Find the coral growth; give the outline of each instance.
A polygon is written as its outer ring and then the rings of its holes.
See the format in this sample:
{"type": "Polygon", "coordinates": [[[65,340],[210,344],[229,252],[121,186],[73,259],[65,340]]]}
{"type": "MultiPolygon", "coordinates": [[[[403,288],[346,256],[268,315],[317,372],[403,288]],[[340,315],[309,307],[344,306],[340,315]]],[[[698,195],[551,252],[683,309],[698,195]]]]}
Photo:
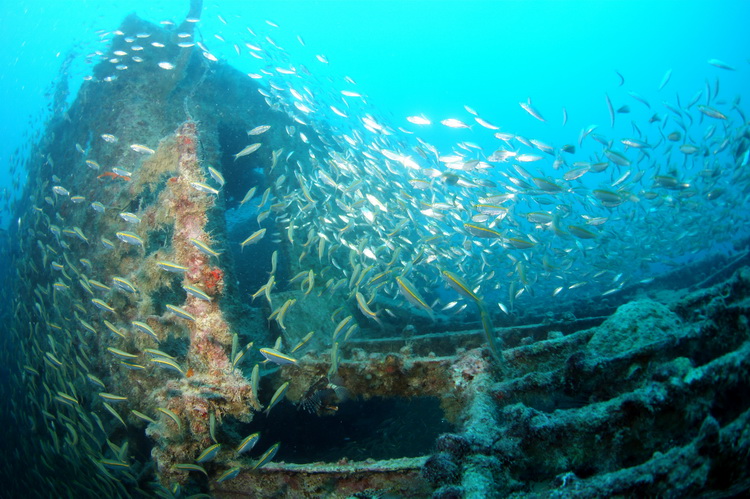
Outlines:
{"type": "MultiPolygon", "coordinates": [[[[247,380],[233,369],[227,355],[232,342],[228,326],[217,300],[224,290],[224,272],[218,265],[211,266],[211,257],[200,250],[190,239],[211,243],[205,228],[208,218],[206,213],[215,201],[190,186],[191,182],[204,181],[199,165],[196,136],[197,128],[195,122],[186,122],[177,131],[176,138],[164,140],[149,164],[147,177],[139,185],[153,185],[169,165],[177,165],[178,176],[165,180],[165,188],[159,193],[157,205],[145,210],[152,215],[145,222],[150,226],[158,220],[161,225],[169,222],[172,230],[171,247],[159,249],[148,255],[139,271],[142,297],[141,302],[151,303],[153,295],[161,289],[172,294],[178,274],[166,272],[155,264],[160,260],[173,261],[188,268],[182,275],[183,283],[199,286],[211,297],[211,302],[188,294],[183,303],[174,303],[192,316],[194,320],[178,317],[168,311],[161,317],[150,315],[144,319],[162,341],[170,334],[186,331],[189,341],[186,363],[183,367],[186,376],[171,379],[162,386],[155,385],[148,398],[149,412],[156,413],[158,408],[166,408],[180,420],[179,426],[169,417],[161,415],[157,423],[149,425],[147,433],[157,442],[151,454],[157,463],[161,480],[165,484],[185,481],[187,473],[174,468],[175,464],[193,462],[196,456],[211,443],[210,430],[210,414],[220,421],[223,416],[230,415],[240,421],[249,421],[254,408],[260,407],[247,380]]],[[[155,347],[154,340],[142,334],[137,348],[155,347]]]]}
{"type": "Polygon", "coordinates": [[[460,477],[460,468],[451,455],[445,452],[441,452],[431,456],[425,463],[422,468],[422,476],[434,486],[439,486],[456,482],[460,477]]]}
{"type": "Polygon", "coordinates": [[[471,449],[470,443],[466,437],[462,435],[445,433],[447,434],[441,434],[436,441],[435,445],[437,452],[442,452],[449,455],[459,463],[463,458],[471,449]]]}

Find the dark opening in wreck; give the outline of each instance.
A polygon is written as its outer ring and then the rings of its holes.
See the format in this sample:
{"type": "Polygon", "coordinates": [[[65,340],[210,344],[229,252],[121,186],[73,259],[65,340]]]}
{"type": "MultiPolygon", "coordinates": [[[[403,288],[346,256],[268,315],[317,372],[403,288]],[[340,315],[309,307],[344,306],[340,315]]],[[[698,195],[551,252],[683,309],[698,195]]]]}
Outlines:
{"type": "Polygon", "coordinates": [[[284,442],[276,456],[281,461],[292,464],[305,464],[325,462],[384,460],[428,455],[433,451],[435,441],[440,434],[452,432],[456,426],[445,420],[437,397],[391,398],[374,397],[369,399],[354,399],[341,402],[336,411],[325,415],[319,415],[305,410],[296,405],[287,403],[274,408],[268,417],[260,416],[251,423],[237,426],[234,431],[243,435],[260,432],[259,448],[266,448],[278,441],[284,442]]]}

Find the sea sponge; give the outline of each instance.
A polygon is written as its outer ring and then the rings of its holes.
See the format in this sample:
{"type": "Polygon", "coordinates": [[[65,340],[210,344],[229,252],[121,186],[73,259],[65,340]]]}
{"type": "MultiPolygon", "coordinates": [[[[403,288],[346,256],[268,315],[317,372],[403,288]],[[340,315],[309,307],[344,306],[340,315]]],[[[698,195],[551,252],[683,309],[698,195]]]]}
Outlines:
{"type": "Polygon", "coordinates": [[[456,485],[448,485],[439,488],[432,494],[432,499],[462,499],[464,496],[464,488],[456,485]]]}
{"type": "Polygon", "coordinates": [[[469,451],[471,447],[470,443],[466,437],[462,435],[447,433],[439,435],[436,441],[436,450],[439,452],[443,452],[447,453],[457,461],[459,462],[469,451]]]}
{"type": "Polygon", "coordinates": [[[445,452],[440,452],[430,457],[422,467],[421,472],[422,477],[435,486],[445,485],[455,483],[460,476],[460,468],[451,455],[445,452]]]}

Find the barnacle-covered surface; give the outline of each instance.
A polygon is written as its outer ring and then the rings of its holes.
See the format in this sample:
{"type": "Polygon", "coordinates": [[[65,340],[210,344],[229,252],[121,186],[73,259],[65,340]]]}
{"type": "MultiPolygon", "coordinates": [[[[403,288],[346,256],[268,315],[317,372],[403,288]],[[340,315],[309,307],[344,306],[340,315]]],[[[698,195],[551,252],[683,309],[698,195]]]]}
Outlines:
{"type": "MultiPolygon", "coordinates": [[[[564,298],[558,309],[532,303],[502,318],[502,327],[493,327],[482,301],[459,277],[449,285],[468,301],[456,308],[478,305],[481,321],[468,322],[437,313],[400,281],[401,293],[375,293],[396,271],[375,272],[375,246],[366,234],[358,244],[332,244],[299,214],[319,209],[326,225],[331,194],[355,192],[361,180],[346,186],[324,176],[318,199],[307,193],[305,176],[290,166],[290,157],[314,158],[327,137],[311,130],[303,141],[291,139],[309,128],[266,101],[252,79],[196,50],[176,50],[175,33],[192,32],[191,22],[174,29],[157,27],[128,16],[110,50],[124,49],[123,40],[146,31],[172,63],[162,71],[145,70],[159,62],[145,50],[142,62],[111,79],[109,62],[99,64],[68,112],[52,119],[29,167],[33,173],[18,243],[25,258],[15,261],[17,295],[29,297],[15,305],[12,327],[22,353],[18,370],[27,394],[14,400],[33,438],[12,434],[9,440],[37,458],[31,466],[3,459],[22,488],[39,479],[62,495],[177,496],[203,492],[219,497],[456,497],[656,495],[739,492],[749,484],[747,423],[749,418],[748,295],[750,288],[748,252],[703,261],[666,276],[615,287],[596,299],[564,298]],[[259,213],[253,220],[238,220],[237,212],[249,198],[259,213]],[[245,237],[262,227],[270,244],[256,246],[245,237]],[[237,152],[256,139],[265,154],[237,152]],[[270,126],[258,140],[247,133],[260,123],[270,126]],[[497,336],[503,348],[492,352],[486,341],[497,336]],[[344,263],[352,272],[338,274],[330,268],[344,263]],[[212,165],[227,181],[219,188],[212,165]],[[249,185],[259,196],[245,196],[249,185]],[[68,196],[52,187],[67,186],[68,196]]],[[[341,215],[333,231],[348,233],[356,223],[341,215]]],[[[364,200],[344,198],[356,211],[364,200]]],[[[336,148],[327,151],[347,169],[336,148]]],[[[421,250],[406,267],[424,261],[421,250]]],[[[400,249],[385,260],[397,261],[400,249]]]]}
{"type": "Polygon", "coordinates": [[[750,294],[750,268],[742,267],[727,281],[663,304],[645,299],[624,304],[600,326],[566,335],[555,333],[548,339],[504,351],[506,366],[502,377],[491,383],[487,395],[486,420],[480,426],[491,434],[483,443],[467,438],[475,454],[452,459],[463,471],[463,475],[435,482],[447,491],[459,486],[463,492],[502,496],[550,496],[599,497],[613,495],[692,495],[708,490],[731,495],[745,489],[749,479],[746,457],[750,444],[746,430],[750,412],[748,354],[748,298],[750,294]],[[477,472],[484,477],[484,481],[474,479],[477,472]]]}
{"type": "MultiPolygon", "coordinates": [[[[495,369],[479,348],[444,357],[414,352],[441,348],[440,334],[413,338],[398,353],[376,353],[379,347],[386,352],[407,341],[401,338],[368,342],[369,356],[355,344],[338,370],[353,397],[438,397],[444,415],[456,425],[448,432],[435,437],[432,454],[405,460],[296,464],[274,463],[259,470],[242,472],[236,480],[213,485],[212,492],[220,497],[240,497],[249,490],[261,497],[308,497],[323,494],[333,497],[375,497],[380,494],[444,497],[518,497],[636,495],[678,493],[690,495],[707,490],[730,494],[742,491],[749,477],[745,458],[750,447],[746,432],[750,403],[746,394],[750,381],[747,314],[750,291],[750,268],[742,267],[726,281],[661,304],[647,297],[627,303],[596,327],[577,328],[553,323],[501,330],[500,335],[523,344],[503,351],[504,366],[495,369]]],[[[307,386],[328,367],[310,356],[304,366],[285,367],[280,377],[307,386]]],[[[480,340],[480,331],[463,332],[465,344],[480,340]]],[[[297,401],[302,393],[290,388],[290,399],[297,401]]]]}
{"type": "MultiPolygon", "coordinates": [[[[211,257],[191,241],[198,241],[220,254],[226,249],[225,198],[201,191],[192,184],[207,182],[207,164],[221,164],[223,130],[245,130],[260,117],[276,124],[281,117],[271,112],[248,80],[222,66],[209,71],[199,54],[184,50],[174,71],[155,74],[134,68],[105,83],[106,63],[94,70],[98,78],[85,84],[67,114],[52,121],[39,146],[43,152],[31,167],[36,173],[30,198],[39,201],[29,220],[31,231],[21,245],[30,258],[18,271],[31,287],[40,285],[38,308],[17,313],[14,327],[27,333],[25,348],[43,355],[25,358],[30,383],[40,391],[38,404],[59,390],[61,418],[70,423],[70,442],[87,439],[86,447],[72,446],[73,455],[61,468],[61,473],[92,466],[108,478],[121,471],[131,492],[141,486],[135,476],[149,476],[149,458],[132,461],[126,449],[137,442],[155,461],[156,476],[165,485],[185,483],[189,474],[173,465],[194,462],[197,455],[212,443],[212,431],[226,416],[248,423],[261,406],[247,379],[230,359],[239,345],[265,338],[265,328],[254,317],[238,294],[231,253],[211,257]],[[81,203],[70,202],[65,196],[49,196],[52,177],[86,199],[81,203]],[[197,286],[209,299],[199,298],[182,290],[185,285],[197,286]],[[151,442],[130,438],[128,426],[149,437],[151,442]],[[125,403],[97,396],[99,391],[127,398],[125,403]],[[68,152],[78,144],[89,162],[68,152]],[[140,222],[127,222],[119,213],[133,213],[140,222]],[[99,199],[106,208],[100,212],[88,204],[99,199]],[[80,436],[75,429],[80,423],[92,433],[80,436]],[[92,137],[92,130],[107,131],[107,138],[92,137]],[[184,267],[176,272],[163,268],[172,264],[184,267]],[[65,268],[56,275],[55,264],[58,260],[65,268]],[[103,383],[94,387],[88,373],[103,383]],[[175,420],[160,410],[172,411],[175,420]],[[48,334],[43,348],[38,344],[48,334]]],[[[152,41],[166,43],[175,33],[148,24],[132,15],[120,27],[127,35],[147,31],[154,34],[152,41]]],[[[39,420],[36,425],[46,439],[52,437],[59,450],[58,429],[39,420]]],[[[269,133],[268,142],[282,140],[269,133]]],[[[111,50],[121,49],[116,41],[111,50]]]]}

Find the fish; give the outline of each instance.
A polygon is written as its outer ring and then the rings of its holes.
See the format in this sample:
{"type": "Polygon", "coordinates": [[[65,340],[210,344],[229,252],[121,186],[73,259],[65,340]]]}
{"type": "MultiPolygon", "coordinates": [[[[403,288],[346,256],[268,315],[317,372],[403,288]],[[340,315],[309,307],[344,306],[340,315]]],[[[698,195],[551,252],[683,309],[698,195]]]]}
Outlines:
{"type": "Polygon", "coordinates": [[[156,151],[146,146],[139,144],[130,144],[130,149],[138,153],[145,154],[153,155],[156,151]]]}
{"type": "Polygon", "coordinates": [[[310,341],[315,333],[314,331],[311,331],[301,339],[299,343],[289,352],[293,353],[300,349],[310,341]]]}
{"type": "Polygon", "coordinates": [[[168,358],[160,357],[156,357],[149,360],[160,367],[166,368],[175,371],[183,376],[186,376],[186,371],[174,360],[168,358]]]}
{"type": "Polygon", "coordinates": [[[226,182],[222,174],[212,166],[208,166],[209,175],[210,175],[212,179],[216,182],[222,187],[224,186],[226,182]]]}
{"type": "Polygon", "coordinates": [[[382,327],[382,323],[378,318],[376,313],[370,309],[366,299],[364,297],[358,290],[355,294],[357,305],[359,309],[365,316],[374,320],[382,327]]]}
{"type": "Polygon", "coordinates": [[[671,133],[667,135],[667,139],[674,142],[680,141],[682,137],[681,133],[676,131],[671,133]]]}
{"type": "Polygon", "coordinates": [[[499,127],[498,127],[491,123],[478,116],[475,116],[474,119],[479,125],[490,130],[499,130],[499,127]]]}
{"type": "Polygon", "coordinates": [[[591,167],[588,165],[580,167],[571,169],[563,175],[563,179],[568,181],[577,179],[581,177],[590,171],[591,167]]]}
{"type": "Polygon", "coordinates": [[[235,161],[241,157],[247,156],[247,155],[251,154],[256,151],[261,147],[262,143],[254,143],[249,145],[244,148],[239,152],[233,155],[235,161]]]}
{"type": "Polygon", "coordinates": [[[128,400],[127,397],[113,394],[104,392],[99,392],[99,396],[103,399],[109,402],[123,402],[128,400]]]}
{"type": "Polygon", "coordinates": [[[258,350],[266,359],[265,363],[269,361],[276,364],[280,365],[295,364],[297,363],[297,359],[284,354],[275,349],[271,348],[262,348],[258,350]]]}
{"type": "Polygon", "coordinates": [[[711,118],[725,120],[727,120],[727,116],[715,109],[709,106],[703,105],[699,105],[698,110],[703,114],[711,118]]]}
{"type": "Polygon", "coordinates": [[[144,348],[143,352],[155,358],[156,357],[161,357],[173,360],[177,360],[172,356],[160,350],[155,349],[151,348],[144,348]]]}
{"type": "Polygon", "coordinates": [[[650,104],[645,99],[635,92],[629,91],[628,93],[630,96],[644,105],[649,109],[651,108],[650,104]]]}
{"type": "Polygon", "coordinates": [[[337,339],[347,326],[349,326],[354,320],[353,314],[341,319],[334,329],[332,336],[332,342],[336,342],[337,339]]]}
{"type": "Polygon", "coordinates": [[[112,172],[115,176],[115,178],[123,178],[127,180],[129,180],[132,175],[133,175],[131,172],[118,167],[112,167],[112,172]]]}
{"type": "Polygon", "coordinates": [[[664,76],[663,77],[659,86],[658,89],[660,91],[664,88],[669,81],[671,77],[672,73],[672,69],[668,69],[664,76]]]}
{"type": "Polygon", "coordinates": [[[106,402],[101,403],[105,408],[111,414],[125,427],[127,427],[127,425],[124,420],[121,416],[111,405],[106,402]]]}
{"type": "Polygon", "coordinates": [[[575,225],[569,225],[568,228],[569,232],[576,237],[582,239],[595,239],[598,237],[597,234],[583,227],[575,225]]]}
{"type": "Polygon", "coordinates": [[[211,461],[215,459],[218,455],[221,449],[221,444],[215,443],[203,450],[196,459],[196,463],[203,463],[211,461]]]}
{"type": "Polygon", "coordinates": [[[137,417],[147,422],[148,423],[152,423],[156,424],[156,421],[152,418],[141,412],[134,409],[131,409],[131,413],[137,417]]]}
{"type": "Polygon", "coordinates": [[[157,407],[157,411],[165,415],[177,425],[179,431],[182,431],[182,425],[180,419],[176,413],[171,410],[167,408],[161,407],[157,407]]]}
{"type": "Polygon", "coordinates": [[[411,282],[404,276],[397,276],[396,279],[399,289],[401,293],[407,301],[416,307],[422,309],[432,316],[433,312],[432,308],[425,301],[411,282]]]}
{"type": "Polygon", "coordinates": [[[126,243],[131,245],[143,247],[144,245],[144,241],[141,237],[136,234],[132,232],[125,231],[116,232],[116,237],[122,241],[126,243]]]}
{"type": "Polygon", "coordinates": [[[180,307],[170,304],[166,304],[165,307],[176,316],[190,321],[192,322],[196,322],[196,317],[184,309],[180,307]]]}
{"type": "Polygon", "coordinates": [[[185,266],[181,265],[168,261],[160,260],[156,262],[157,266],[163,270],[176,273],[184,273],[189,269],[185,266]]]}
{"type": "Polygon", "coordinates": [[[260,468],[272,461],[279,449],[280,443],[276,443],[269,448],[257,461],[251,468],[253,470],[260,468]]]}
{"type": "Polygon", "coordinates": [[[80,405],[80,404],[76,398],[64,392],[58,391],[57,394],[57,398],[62,401],[68,405],[70,405],[73,407],[80,405]]]}
{"type": "Polygon", "coordinates": [[[204,193],[212,194],[215,195],[219,195],[219,190],[212,187],[202,182],[191,182],[190,184],[194,189],[204,193]]]}
{"type": "MultiPolygon", "coordinates": [[[[132,213],[128,212],[123,212],[118,215],[122,218],[122,219],[129,223],[136,224],[140,224],[141,220],[138,216],[132,213]]],[[[120,237],[118,234],[118,238],[120,237]]],[[[124,241],[127,242],[129,241],[124,241]]]]}
{"type": "Polygon", "coordinates": [[[252,234],[241,243],[240,242],[240,247],[244,250],[244,246],[252,245],[258,243],[262,239],[266,232],[266,228],[262,228],[252,234]]]}
{"type": "Polygon", "coordinates": [[[289,386],[289,380],[280,386],[273,395],[264,412],[268,416],[272,408],[279,403],[285,394],[289,386]]]}
{"type": "Polygon", "coordinates": [[[711,65],[716,67],[719,68],[727,70],[734,71],[736,70],[736,68],[720,60],[716,59],[710,59],[706,62],[711,65]]]}
{"type": "Polygon", "coordinates": [[[138,357],[137,355],[126,352],[113,347],[107,347],[107,350],[114,355],[119,358],[126,359],[137,359],[138,357]]]}
{"type": "Polygon", "coordinates": [[[645,148],[650,148],[651,146],[647,143],[639,139],[631,138],[625,138],[620,140],[621,143],[627,146],[640,149],[645,148]]]}
{"type": "Polygon", "coordinates": [[[91,208],[95,211],[99,213],[103,213],[106,211],[106,207],[100,202],[96,201],[91,203],[91,208]]]}
{"type": "Polygon", "coordinates": [[[236,450],[237,453],[240,454],[251,451],[254,446],[256,445],[260,438],[260,433],[256,432],[244,438],[237,447],[236,450]]]}
{"type": "Polygon", "coordinates": [[[246,194],[240,202],[240,205],[243,205],[253,197],[257,189],[257,187],[252,187],[252,188],[248,190],[246,194]]]}
{"type": "Polygon", "coordinates": [[[115,309],[102,300],[97,298],[93,298],[95,299],[91,299],[91,302],[100,309],[108,312],[115,313],[115,309]]]}
{"type": "Polygon", "coordinates": [[[212,301],[212,299],[207,293],[197,286],[189,284],[184,284],[182,287],[187,293],[189,295],[205,301],[212,301]]]}
{"type": "Polygon", "coordinates": [[[503,237],[502,233],[492,229],[475,224],[471,223],[464,223],[463,226],[465,231],[471,235],[476,237],[483,238],[498,239],[503,237]]]}
{"type": "Polygon", "coordinates": [[[122,277],[116,276],[112,278],[113,285],[120,290],[135,294],[138,293],[138,290],[133,283],[126,279],[122,277]]]}
{"type": "Polygon", "coordinates": [[[191,463],[179,463],[174,465],[175,469],[183,471],[197,471],[204,474],[205,476],[209,476],[208,475],[207,471],[201,466],[197,464],[191,463]]]}
{"type": "Polygon", "coordinates": [[[423,116],[409,116],[405,119],[409,122],[416,125],[422,126],[431,125],[431,121],[425,117],[423,116]]]}
{"type": "Polygon", "coordinates": [[[532,105],[530,97],[525,104],[523,101],[519,103],[522,109],[523,109],[530,115],[540,121],[546,122],[546,120],[532,105]]]}
{"type": "Polygon", "coordinates": [[[488,342],[489,350],[492,355],[498,362],[502,362],[502,356],[495,337],[494,330],[489,311],[481,301],[477,302],[480,312],[480,321],[486,338],[488,342]]]}
{"type": "Polygon", "coordinates": [[[632,163],[622,153],[609,149],[605,149],[604,152],[605,156],[613,163],[619,166],[629,167],[632,163]]]}
{"type": "Polygon", "coordinates": [[[615,122],[615,113],[610,99],[608,95],[605,92],[605,95],[607,106],[609,112],[611,124],[611,127],[614,128],[615,122]]]}
{"type": "Polygon", "coordinates": [[[275,312],[268,319],[275,318],[280,328],[284,331],[287,329],[284,323],[284,319],[287,312],[290,307],[295,303],[296,303],[296,299],[292,299],[290,298],[275,312]]]}
{"type": "Polygon", "coordinates": [[[251,376],[251,388],[254,400],[257,401],[258,397],[260,378],[259,365],[255,364],[252,371],[251,376]]]}
{"type": "Polygon", "coordinates": [[[298,403],[299,407],[312,414],[315,414],[319,416],[335,414],[337,412],[339,403],[348,397],[348,392],[340,383],[340,377],[335,376],[321,376],[313,383],[310,386],[298,403]]]}
{"type": "Polygon", "coordinates": [[[247,135],[253,136],[262,134],[269,130],[271,127],[271,125],[261,125],[255,127],[247,132],[247,135]]]}
{"type": "Polygon", "coordinates": [[[451,118],[447,119],[443,119],[440,123],[447,127],[452,128],[471,128],[463,122],[457,119],[451,118]]]}
{"type": "Polygon", "coordinates": [[[595,189],[591,192],[593,196],[603,202],[604,206],[616,206],[622,203],[623,199],[621,195],[616,192],[604,189],[595,189]]]}
{"type": "Polygon", "coordinates": [[[101,242],[104,247],[109,250],[114,249],[114,244],[108,239],[102,236],[100,239],[101,242]]]}
{"type": "Polygon", "coordinates": [[[90,382],[95,385],[98,386],[103,389],[106,388],[104,384],[99,378],[94,375],[90,373],[87,373],[86,375],[90,382]]]}
{"type": "Polygon", "coordinates": [[[111,469],[130,468],[130,464],[119,461],[108,459],[101,459],[99,462],[104,466],[111,469]]]}
{"type": "Polygon", "coordinates": [[[466,282],[459,276],[447,270],[442,270],[441,273],[447,284],[461,295],[465,297],[469,298],[475,302],[481,302],[480,297],[475,292],[471,290],[466,282]]]}
{"type": "Polygon", "coordinates": [[[692,144],[682,144],[679,148],[680,152],[681,152],[687,155],[694,154],[699,151],[698,147],[692,144]]]}
{"type": "Polygon", "coordinates": [[[205,243],[194,238],[189,238],[189,240],[193,246],[197,248],[200,252],[205,254],[209,256],[213,256],[216,257],[220,256],[220,252],[217,252],[213,250],[205,243]]]}
{"type": "Polygon", "coordinates": [[[242,466],[236,466],[231,468],[230,468],[220,474],[218,478],[216,479],[217,483],[221,483],[232,479],[237,477],[242,470],[242,466]]]}

